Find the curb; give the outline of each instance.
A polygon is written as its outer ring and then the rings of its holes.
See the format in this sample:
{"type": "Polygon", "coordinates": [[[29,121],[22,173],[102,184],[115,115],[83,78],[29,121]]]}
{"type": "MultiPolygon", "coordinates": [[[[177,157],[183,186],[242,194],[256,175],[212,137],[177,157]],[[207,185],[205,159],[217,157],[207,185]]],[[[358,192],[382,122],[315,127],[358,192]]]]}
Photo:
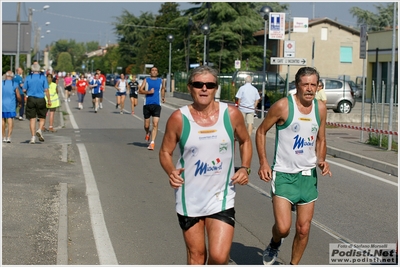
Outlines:
{"type": "Polygon", "coordinates": [[[371,159],[354,153],[338,149],[337,148],[327,147],[327,154],[331,155],[331,156],[343,159],[374,169],[387,173],[394,176],[398,177],[398,166],[393,165],[388,163],[376,160],[371,159]]]}
{"type": "Polygon", "coordinates": [[[57,260],[57,265],[68,265],[68,224],[67,199],[67,195],[68,189],[66,183],[60,183],[60,195],[59,218],[58,237],[57,260]]]}

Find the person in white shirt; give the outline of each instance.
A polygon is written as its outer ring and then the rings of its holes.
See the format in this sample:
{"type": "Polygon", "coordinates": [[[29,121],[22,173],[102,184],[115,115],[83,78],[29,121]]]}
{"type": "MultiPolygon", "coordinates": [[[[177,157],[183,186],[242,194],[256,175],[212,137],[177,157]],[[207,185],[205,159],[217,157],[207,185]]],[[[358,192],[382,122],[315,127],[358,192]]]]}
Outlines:
{"type": "Polygon", "coordinates": [[[240,87],[235,97],[238,98],[238,109],[242,112],[245,121],[247,125],[247,129],[250,137],[253,130],[254,116],[255,110],[259,101],[260,97],[257,89],[251,84],[252,78],[249,74],[245,79],[245,84],[240,87]]]}
{"type": "Polygon", "coordinates": [[[124,74],[122,74],[121,73],[120,78],[116,84],[115,83],[115,87],[117,90],[116,96],[117,98],[117,107],[119,104],[120,108],[120,114],[123,114],[124,105],[128,83],[126,79],[124,74]]]}

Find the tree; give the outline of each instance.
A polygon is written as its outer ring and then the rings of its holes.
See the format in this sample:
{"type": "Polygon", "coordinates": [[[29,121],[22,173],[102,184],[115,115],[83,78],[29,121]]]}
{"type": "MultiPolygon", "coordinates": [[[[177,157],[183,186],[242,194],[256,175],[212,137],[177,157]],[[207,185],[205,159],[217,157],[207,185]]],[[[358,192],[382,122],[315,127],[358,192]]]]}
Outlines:
{"type": "Polygon", "coordinates": [[[103,67],[102,68],[102,72],[107,73],[115,73],[116,71],[116,69],[119,63],[121,58],[121,54],[119,50],[118,46],[110,46],[112,47],[108,47],[107,52],[103,57],[102,63],[103,67]]]}
{"type": "Polygon", "coordinates": [[[57,65],[55,69],[59,71],[71,72],[74,71],[74,68],[72,64],[72,60],[71,55],[67,52],[61,52],[58,57],[57,60],[57,65]]]}
{"type": "Polygon", "coordinates": [[[137,18],[126,10],[123,10],[123,14],[119,17],[116,17],[117,21],[115,24],[115,32],[117,35],[119,50],[122,56],[121,59],[121,65],[126,66],[133,64],[135,72],[140,73],[143,68],[146,61],[148,43],[149,41],[149,37],[154,27],[154,18],[152,14],[147,12],[143,13],[137,18]]]}
{"type": "MultiPolygon", "coordinates": [[[[393,15],[394,3],[389,3],[385,6],[381,4],[375,6],[379,12],[376,14],[366,10],[364,10],[358,7],[352,7],[349,12],[355,17],[357,17],[357,23],[359,27],[362,24],[367,24],[367,31],[371,32],[372,31],[378,31],[389,28],[392,28],[393,22],[393,15]]],[[[397,17],[396,19],[396,25],[397,23],[397,17]]]]}
{"type": "MultiPolygon", "coordinates": [[[[157,17],[154,24],[156,28],[152,31],[150,39],[151,41],[149,44],[147,51],[148,53],[147,57],[148,63],[151,63],[157,66],[159,73],[166,76],[169,70],[169,44],[166,39],[167,35],[170,34],[174,35],[174,40],[172,44],[174,56],[174,62],[178,62],[175,56],[179,54],[179,52],[176,52],[178,47],[177,43],[181,43],[182,38],[179,37],[179,33],[178,29],[174,25],[173,20],[181,15],[178,9],[178,4],[173,2],[167,2],[162,4],[157,17]]],[[[174,69],[176,69],[178,64],[174,64],[174,69]]]]}

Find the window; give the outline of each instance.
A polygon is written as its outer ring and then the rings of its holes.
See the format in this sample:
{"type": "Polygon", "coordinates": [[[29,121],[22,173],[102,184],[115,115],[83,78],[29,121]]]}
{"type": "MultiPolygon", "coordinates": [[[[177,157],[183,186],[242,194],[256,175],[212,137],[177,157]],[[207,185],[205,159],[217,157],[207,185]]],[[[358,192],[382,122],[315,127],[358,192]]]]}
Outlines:
{"type": "Polygon", "coordinates": [[[327,40],[328,38],[328,28],[324,27],[322,28],[321,29],[321,40],[327,40]]]}
{"type": "Polygon", "coordinates": [[[352,47],[347,47],[343,46],[341,47],[340,48],[340,62],[343,63],[352,63],[352,57],[353,51],[352,47]]]}
{"type": "Polygon", "coordinates": [[[333,80],[325,80],[325,84],[324,89],[328,89],[326,90],[333,89],[339,89],[343,87],[343,83],[341,81],[333,80]]]}

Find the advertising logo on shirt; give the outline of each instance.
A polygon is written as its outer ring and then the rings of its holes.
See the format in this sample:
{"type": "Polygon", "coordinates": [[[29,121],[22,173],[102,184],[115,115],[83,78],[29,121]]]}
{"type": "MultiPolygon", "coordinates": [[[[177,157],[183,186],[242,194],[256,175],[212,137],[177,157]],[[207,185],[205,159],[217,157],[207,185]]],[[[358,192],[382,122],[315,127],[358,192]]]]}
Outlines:
{"type": "Polygon", "coordinates": [[[196,167],[195,173],[194,176],[196,177],[197,175],[212,176],[210,175],[221,173],[223,164],[219,158],[215,158],[217,159],[211,161],[210,163],[203,162],[199,160],[195,163],[196,167]]]}
{"type": "Polygon", "coordinates": [[[313,147],[315,142],[314,137],[315,136],[311,136],[304,138],[299,135],[296,135],[294,138],[294,143],[292,148],[295,152],[297,154],[301,154],[304,152],[303,149],[305,147],[313,147]]]}

